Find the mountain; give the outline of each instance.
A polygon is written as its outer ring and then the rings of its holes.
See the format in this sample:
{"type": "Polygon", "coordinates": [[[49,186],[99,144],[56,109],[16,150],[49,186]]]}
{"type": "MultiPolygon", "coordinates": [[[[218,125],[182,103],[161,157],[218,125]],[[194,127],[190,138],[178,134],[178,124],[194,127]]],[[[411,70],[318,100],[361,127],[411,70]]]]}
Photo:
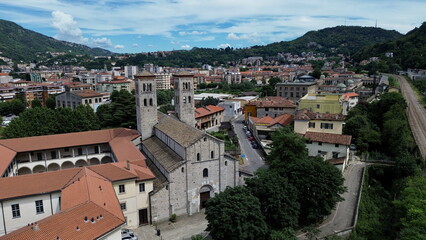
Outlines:
{"type": "Polygon", "coordinates": [[[389,65],[393,64],[400,68],[417,68],[426,69],[426,21],[418,28],[416,28],[409,32],[405,35],[393,41],[388,41],[390,42],[376,44],[372,46],[368,46],[364,48],[354,55],[354,60],[359,61],[373,57],[378,57],[384,61],[389,65]],[[391,52],[393,53],[393,57],[386,57],[384,53],[391,52]]]}
{"type": "Polygon", "coordinates": [[[347,55],[353,54],[360,49],[366,46],[382,42],[391,41],[403,36],[397,31],[371,27],[343,26],[338,26],[315,31],[311,31],[300,37],[291,41],[283,41],[262,46],[255,46],[248,48],[236,49],[230,48],[222,49],[200,48],[194,48],[188,51],[180,50],[167,55],[163,54],[138,54],[123,61],[117,62],[117,65],[136,64],[143,62],[151,62],[155,64],[166,66],[180,66],[197,67],[204,63],[215,65],[231,62],[236,62],[246,57],[255,56],[268,57],[287,52],[295,54],[312,51],[318,53],[323,53],[329,56],[336,55],[340,53],[347,55]]]}
{"type": "Polygon", "coordinates": [[[38,53],[43,53],[47,51],[54,52],[67,52],[75,54],[86,54],[95,56],[106,55],[112,55],[110,51],[99,48],[91,48],[84,45],[58,40],[24,28],[12,22],[0,19],[0,52],[2,52],[1,56],[7,57],[16,60],[31,61],[36,59],[38,53]]]}

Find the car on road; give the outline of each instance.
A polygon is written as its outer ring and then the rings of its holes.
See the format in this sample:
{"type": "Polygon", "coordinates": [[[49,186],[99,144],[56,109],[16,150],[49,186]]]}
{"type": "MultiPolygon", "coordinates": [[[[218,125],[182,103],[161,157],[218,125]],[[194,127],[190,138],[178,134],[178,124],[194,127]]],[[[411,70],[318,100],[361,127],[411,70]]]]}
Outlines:
{"type": "Polygon", "coordinates": [[[248,127],[247,129],[247,126],[243,126],[243,130],[246,131],[247,131],[248,127]]]}
{"type": "Polygon", "coordinates": [[[357,150],[356,149],[356,145],[352,144],[350,144],[349,149],[353,151],[357,150]]]}
{"type": "Polygon", "coordinates": [[[247,137],[248,137],[252,136],[250,131],[246,131],[246,133],[247,137]]]}
{"type": "Polygon", "coordinates": [[[123,234],[122,232],[122,240],[138,240],[138,237],[136,236],[132,233],[125,233],[123,234]]]}
{"type": "Polygon", "coordinates": [[[254,137],[252,136],[250,136],[249,139],[249,141],[254,141],[254,137]]]}
{"type": "Polygon", "coordinates": [[[252,147],[255,149],[259,148],[258,147],[258,144],[257,143],[253,141],[254,142],[251,142],[252,147]]]}

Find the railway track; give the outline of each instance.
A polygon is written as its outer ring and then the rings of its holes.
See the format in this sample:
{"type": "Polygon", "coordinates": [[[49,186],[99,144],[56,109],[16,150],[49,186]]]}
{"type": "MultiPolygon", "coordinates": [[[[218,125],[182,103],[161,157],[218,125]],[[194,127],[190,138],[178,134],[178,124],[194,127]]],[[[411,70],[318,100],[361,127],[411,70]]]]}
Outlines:
{"type": "Polygon", "coordinates": [[[413,134],[415,140],[424,159],[426,159],[426,110],[418,101],[414,92],[409,84],[405,78],[400,76],[394,76],[398,78],[402,93],[406,101],[408,106],[407,110],[408,118],[411,130],[413,134]]]}

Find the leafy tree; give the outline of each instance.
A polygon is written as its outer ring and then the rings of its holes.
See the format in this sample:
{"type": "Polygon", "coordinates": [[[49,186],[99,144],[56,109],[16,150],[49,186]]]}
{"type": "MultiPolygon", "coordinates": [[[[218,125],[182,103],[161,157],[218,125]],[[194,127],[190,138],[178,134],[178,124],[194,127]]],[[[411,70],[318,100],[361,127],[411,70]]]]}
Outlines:
{"type": "Polygon", "coordinates": [[[318,69],[313,69],[315,70],[311,73],[310,74],[311,76],[317,79],[320,79],[321,75],[321,71],[318,69]]]}
{"type": "Polygon", "coordinates": [[[248,188],[254,196],[258,198],[260,202],[262,212],[266,222],[272,229],[281,229],[289,227],[293,228],[297,226],[300,204],[296,201],[297,197],[297,189],[292,185],[288,183],[287,179],[280,176],[277,172],[265,170],[259,170],[254,178],[247,179],[246,182],[248,188]]]}
{"type": "Polygon", "coordinates": [[[46,103],[46,107],[51,109],[55,109],[56,107],[56,102],[54,97],[49,97],[48,99],[47,97],[46,103]]]}
{"type": "Polygon", "coordinates": [[[290,228],[287,228],[279,231],[277,230],[272,230],[269,237],[270,240],[297,240],[297,238],[295,235],[294,231],[290,228]]]}
{"type": "Polygon", "coordinates": [[[260,204],[258,199],[251,194],[249,190],[242,186],[238,186],[233,188],[228,187],[225,191],[208,200],[205,213],[208,224],[207,230],[209,230],[212,237],[217,240],[234,239],[248,240],[249,239],[264,239],[267,234],[267,226],[262,215],[260,204]]]}
{"type": "Polygon", "coordinates": [[[99,106],[96,114],[100,121],[102,127],[122,127],[131,128],[135,129],[137,125],[136,122],[136,108],[135,99],[129,92],[125,90],[121,90],[120,92],[114,90],[111,96],[111,103],[99,106]]]}
{"type": "Polygon", "coordinates": [[[168,111],[172,111],[174,110],[174,106],[170,104],[166,104],[168,105],[162,105],[159,109],[160,112],[167,114],[168,111]]]}
{"type": "Polygon", "coordinates": [[[157,90],[157,103],[159,106],[162,105],[166,104],[170,104],[172,99],[173,99],[174,95],[173,90],[163,90],[159,89],[161,90],[157,90]]]}
{"type": "Polygon", "coordinates": [[[15,99],[10,102],[10,107],[9,111],[15,115],[18,115],[26,109],[25,103],[21,100],[19,99],[15,99]]]}
{"type": "Polygon", "coordinates": [[[36,99],[35,99],[31,101],[31,107],[34,108],[38,107],[42,107],[42,102],[40,100],[36,99]]]}
{"type": "Polygon", "coordinates": [[[288,162],[295,161],[301,158],[306,158],[308,154],[305,143],[305,140],[294,133],[290,127],[284,127],[272,134],[271,153],[267,156],[270,162],[271,168],[277,169],[284,168],[288,162]]]}
{"type": "Polygon", "coordinates": [[[281,79],[280,79],[277,77],[271,77],[268,82],[268,83],[271,87],[275,89],[276,84],[282,82],[281,79]]]}
{"type": "Polygon", "coordinates": [[[421,162],[421,160],[417,159],[412,155],[408,153],[402,153],[404,154],[400,154],[400,156],[396,158],[395,165],[396,178],[403,178],[420,174],[419,168],[417,162],[421,162]]]}
{"type": "Polygon", "coordinates": [[[290,184],[294,185],[298,190],[298,201],[300,205],[299,225],[304,226],[312,223],[316,223],[324,217],[331,213],[331,211],[339,201],[343,200],[340,195],[346,191],[343,185],[344,180],[339,170],[335,167],[321,158],[317,157],[308,159],[307,157],[288,163],[286,167],[282,169],[277,169],[281,174],[283,176],[287,178],[290,184]]]}
{"type": "Polygon", "coordinates": [[[205,106],[212,105],[216,106],[219,102],[220,100],[211,96],[206,97],[208,98],[203,97],[198,105],[198,107],[203,107],[205,106]]]}

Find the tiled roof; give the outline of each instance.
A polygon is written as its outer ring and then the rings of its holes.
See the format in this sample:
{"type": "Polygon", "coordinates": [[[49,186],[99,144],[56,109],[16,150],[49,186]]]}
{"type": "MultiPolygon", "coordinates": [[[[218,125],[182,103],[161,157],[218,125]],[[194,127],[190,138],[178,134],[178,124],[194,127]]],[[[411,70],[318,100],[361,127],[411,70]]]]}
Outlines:
{"type": "Polygon", "coordinates": [[[345,101],[347,101],[352,97],[359,97],[359,94],[357,93],[344,93],[343,95],[345,99],[345,101]]]}
{"type": "Polygon", "coordinates": [[[296,108],[296,106],[294,102],[288,99],[282,97],[276,96],[272,96],[274,97],[267,97],[261,100],[250,101],[250,102],[245,105],[253,105],[259,108],[270,107],[275,107],[292,108],[296,108]]]}
{"type": "Polygon", "coordinates": [[[148,154],[152,154],[152,156],[156,158],[165,169],[168,172],[170,172],[182,165],[184,163],[183,159],[172,150],[158,138],[155,136],[152,137],[147,139],[143,141],[143,145],[148,151],[147,155],[148,154]]]}
{"type": "Polygon", "coordinates": [[[337,158],[329,159],[326,161],[334,165],[339,165],[344,163],[345,159],[345,157],[341,157],[343,158],[337,158]]]}
{"type": "Polygon", "coordinates": [[[199,118],[213,114],[219,112],[224,111],[224,108],[222,107],[211,105],[207,105],[209,106],[206,106],[195,109],[195,118],[199,118]]]}
{"type": "Polygon", "coordinates": [[[84,90],[80,92],[72,92],[72,93],[81,97],[83,98],[98,97],[103,95],[95,91],[87,89],[88,90],[84,90]]]}
{"type": "Polygon", "coordinates": [[[250,117],[251,120],[257,124],[267,124],[268,126],[272,126],[276,124],[281,124],[279,125],[285,126],[292,122],[293,120],[293,116],[290,114],[283,114],[279,116],[278,116],[275,118],[269,117],[271,116],[266,116],[262,118],[252,117],[250,117]]]}
{"type": "Polygon", "coordinates": [[[327,143],[336,144],[346,145],[350,145],[352,136],[348,135],[336,134],[327,133],[323,133],[307,131],[304,136],[306,138],[311,140],[311,141],[327,143]]]}
{"type": "Polygon", "coordinates": [[[131,141],[139,136],[139,133],[135,130],[120,128],[81,132],[62,134],[50,135],[31,137],[0,140],[0,175],[5,171],[17,152],[24,152],[71,147],[88,145],[109,143],[110,146],[114,154],[118,161],[140,161],[145,159],[144,157],[131,141]]]}
{"type": "Polygon", "coordinates": [[[191,145],[200,138],[206,134],[199,130],[194,127],[192,127],[185,123],[180,121],[174,117],[165,115],[166,114],[159,113],[159,120],[155,127],[156,128],[171,138],[183,147],[187,147],[191,145]]]}
{"type": "Polygon", "coordinates": [[[174,75],[172,76],[181,77],[193,77],[194,75],[194,74],[187,71],[181,71],[177,73],[172,74],[174,75]]]}
{"type": "Polygon", "coordinates": [[[52,215],[37,222],[39,230],[34,231],[32,226],[23,227],[4,236],[0,237],[1,240],[45,240],[49,239],[54,240],[58,239],[67,240],[86,240],[95,239],[119,227],[125,223],[124,221],[103,208],[92,202],[88,202],[66,210],[59,213],[52,215]],[[85,216],[87,216],[89,220],[88,222],[83,221],[85,216]],[[90,222],[91,218],[94,218],[94,223],[90,222]]]}
{"type": "Polygon", "coordinates": [[[296,120],[307,120],[305,121],[314,120],[322,120],[339,121],[343,121],[345,118],[346,117],[342,114],[321,113],[317,113],[309,111],[306,109],[300,109],[296,114],[294,118],[296,120]]]}
{"type": "Polygon", "coordinates": [[[64,170],[32,174],[12,177],[0,178],[0,198],[1,200],[19,197],[23,196],[39,194],[52,192],[59,191],[68,183],[70,179],[78,173],[82,169],[78,168],[64,170]]]}

